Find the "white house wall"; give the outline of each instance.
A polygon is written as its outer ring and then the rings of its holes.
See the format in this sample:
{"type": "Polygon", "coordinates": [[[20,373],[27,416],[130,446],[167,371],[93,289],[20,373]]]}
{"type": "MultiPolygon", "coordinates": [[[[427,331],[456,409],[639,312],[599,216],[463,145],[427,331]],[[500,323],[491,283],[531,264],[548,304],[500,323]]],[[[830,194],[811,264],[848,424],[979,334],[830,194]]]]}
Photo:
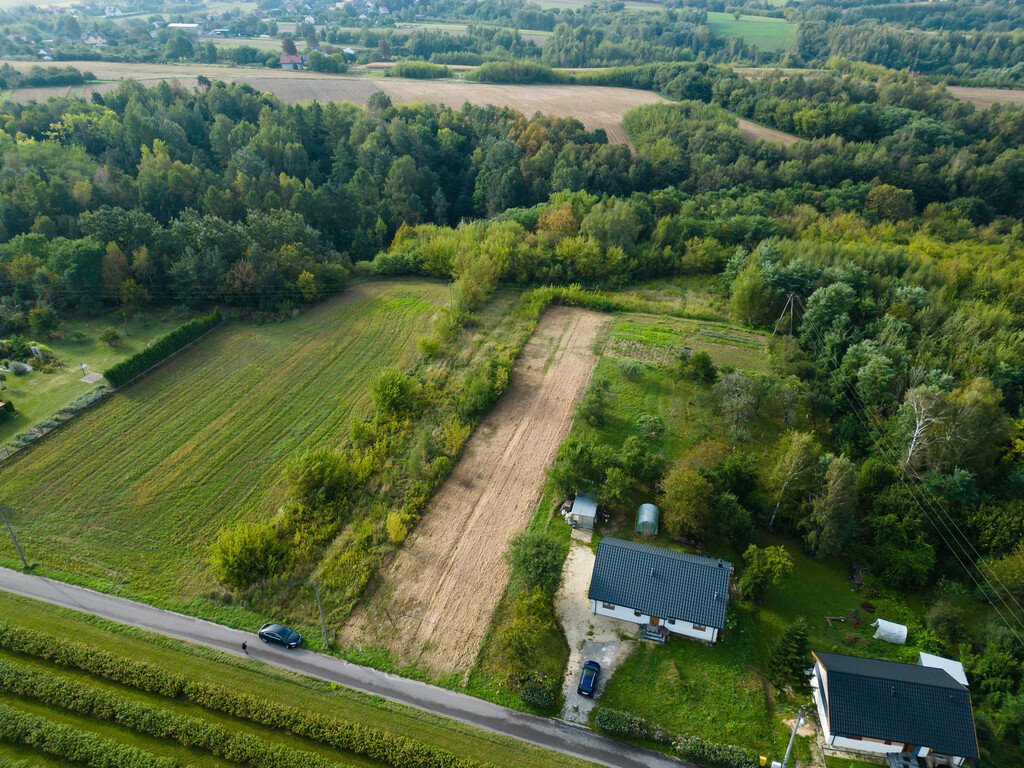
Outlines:
{"type": "MultiPolygon", "coordinates": [[[[693,623],[677,619],[673,623],[669,623],[669,617],[659,617],[661,626],[665,627],[669,632],[712,643],[717,640],[718,629],[711,627],[697,628],[693,623]]],[[[645,614],[636,615],[634,609],[621,606],[605,607],[605,604],[592,600],[592,609],[595,614],[605,616],[638,625],[650,623],[651,617],[645,614]]]]}

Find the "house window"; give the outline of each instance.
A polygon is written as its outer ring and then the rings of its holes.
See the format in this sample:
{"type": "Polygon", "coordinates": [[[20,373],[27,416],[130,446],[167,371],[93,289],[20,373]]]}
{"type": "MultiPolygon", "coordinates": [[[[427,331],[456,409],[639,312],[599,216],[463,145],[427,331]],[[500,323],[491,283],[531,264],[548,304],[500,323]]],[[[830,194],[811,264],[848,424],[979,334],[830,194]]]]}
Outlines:
{"type": "Polygon", "coordinates": [[[667,623],[670,625],[674,625],[676,622],[676,620],[671,618],[667,620],[667,623]]]}
{"type": "Polygon", "coordinates": [[[705,631],[706,627],[702,625],[693,624],[692,626],[695,631],[705,631]]]}
{"type": "Polygon", "coordinates": [[[614,604],[606,602],[602,603],[602,608],[609,610],[613,610],[617,607],[614,604]]]}
{"type": "Polygon", "coordinates": [[[639,610],[635,610],[634,612],[634,616],[638,617],[642,615],[641,611],[639,610]]]}

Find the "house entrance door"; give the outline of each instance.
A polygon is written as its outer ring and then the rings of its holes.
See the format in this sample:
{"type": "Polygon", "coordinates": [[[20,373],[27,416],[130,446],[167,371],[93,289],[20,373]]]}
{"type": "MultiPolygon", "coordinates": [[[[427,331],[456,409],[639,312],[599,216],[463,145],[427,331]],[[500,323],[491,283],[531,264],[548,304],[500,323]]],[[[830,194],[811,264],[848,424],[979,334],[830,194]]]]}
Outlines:
{"type": "Polygon", "coordinates": [[[660,622],[660,618],[652,616],[650,620],[650,624],[655,627],[659,626],[660,622]]]}

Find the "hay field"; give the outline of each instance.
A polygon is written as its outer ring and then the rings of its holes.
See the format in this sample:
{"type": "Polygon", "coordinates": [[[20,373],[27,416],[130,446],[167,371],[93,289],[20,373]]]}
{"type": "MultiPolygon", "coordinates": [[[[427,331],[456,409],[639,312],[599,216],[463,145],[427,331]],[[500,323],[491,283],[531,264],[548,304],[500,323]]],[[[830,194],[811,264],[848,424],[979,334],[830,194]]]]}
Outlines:
{"type": "Polygon", "coordinates": [[[737,118],[737,127],[744,136],[751,141],[755,141],[762,139],[768,142],[773,142],[788,146],[800,140],[798,136],[776,129],[765,126],[743,118],[737,118]]]}
{"type": "Polygon", "coordinates": [[[512,107],[529,116],[537,112],[558,117],[573,117],[579,120],[589,129],[604,128],[612,143],[628,143],[629,139],[621,124],[624,115],[632,108],[661,101],[661,97],[652,92],[634,89],[599,86],[555,85],[499,85],[467,82],[388,79],[378,82],[379,87],[389,93],[395,100],[404,103],[419,102],[442,103],[456,108],[467,102],[483,105],[494,104],[512,107]]]}
{"type": "Polygon", "coordinates": [[[1024,89],[1008,89],[980,87],[947,86],[947,90],[954,96],[962,101],[970,103],[981,109],[986,109],[996,104],[1007,104],[1017,106],[1024,105],[1024,89]]]}
{"type": "MultiPolygon", "coordinates": [[[[372,93],[383,89],[398,103],[428,102],[458,108],[467,102],[479,105],[494,104],[513,108],[531,116],[537,112],[558,117],[575,117],[589,129],[604,128],[613,143],[628,143],[629,139],[620,124],[625,113],[634,107],[661,101],[661,97],[649,91],[617,87],[562,85],[509,85],[448,81],[348,77],[307,71],[297,72],[258,68],[226,67],[206,65],[131,64],[100,62],[64,62],[80,69],[92,71],[101,81],[115,81],[131,77],[149,86],[163,80],[193,87],[199,74],[210,78],[249,84],[260,90],[270,92],[286,103],[314,101],[349,101],[364,105],[372,93]]],[[[44,99],[51,95],[89,95],[93,90],[106,91],[116,87],[116,82],[101,82],[94,85],[56,88],[27,88],[13,91],[9,98],[19,102],[44,99]]],[[[32,62],[10,62],[19,70],[28,70],[32,62]]]]}
{"type": "MultiPolygon", "coordinates": [[[[427,327],[448,287],[424,281],[390,281],[355,287],[285,323],[258,325],[232,321],[146,378],[104,402],[4,466],[0,475],[0,494],[30,558],[49,572],[181,607],[215,586],[207,560],[210,542],[222,525],[243,519],[262,519],[273,515],[284,496],[283,470],[288,459],[310,445],[343,443],[351,420],[364,416],[370,405],[370,384],[382,368],[407,364],[415,353],[415,340],[427,327]]],[[[0,562],[15,562],[13,548],[6,539],[0,545],[0,562]]]]}

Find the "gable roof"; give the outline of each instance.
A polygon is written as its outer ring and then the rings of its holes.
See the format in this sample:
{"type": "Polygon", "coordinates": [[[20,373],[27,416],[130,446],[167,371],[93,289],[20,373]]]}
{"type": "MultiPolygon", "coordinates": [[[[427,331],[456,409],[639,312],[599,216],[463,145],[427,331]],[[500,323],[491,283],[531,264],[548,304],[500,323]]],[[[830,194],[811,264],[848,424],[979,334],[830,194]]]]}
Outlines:
{"type": "Polygon", "coordinates": [[[939,668],[820,652],[813,652],[814,656],[827,672],[827,707],[830,731],[837,735],[867,737],[928,747],[941,754],[969,758],[979,758],[978,746],[968,690],[944,670],[939,668]]]}
{"type": "Polygon", "coordinates": [[[680,620],[721,629],[724,625],[729,585],[734,566],[723,561],[605,536],[599,544],[589,590],[590,599],[638,610],[647,615],[680,620]]]}

